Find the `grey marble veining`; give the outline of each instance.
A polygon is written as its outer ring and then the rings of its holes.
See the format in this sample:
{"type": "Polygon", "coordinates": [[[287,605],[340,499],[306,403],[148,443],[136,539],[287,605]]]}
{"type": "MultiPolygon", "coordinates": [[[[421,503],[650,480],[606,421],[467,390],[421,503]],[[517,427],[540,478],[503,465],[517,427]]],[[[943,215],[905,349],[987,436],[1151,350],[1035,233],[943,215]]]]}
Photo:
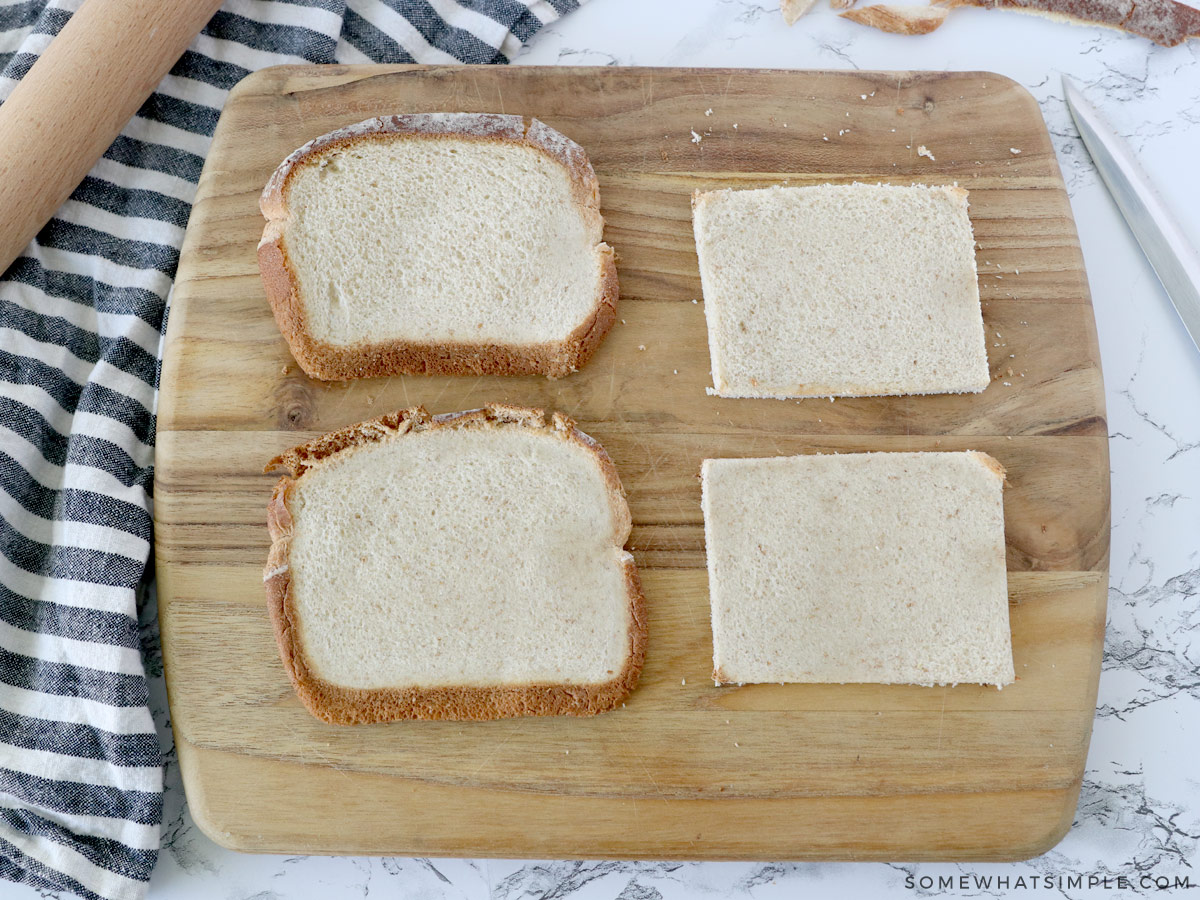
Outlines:
{"type": "MultiPolygon", "coordinates": [[[[1112,555],[1109,618],[1095,729],[1076,821],[1065,841],[1039,859],[1017,864],[965,865],[523,861],[255,856],[223,851],[199,832],[188,815],[172,745],[153,603],[148,601],[143,618],[154,712],[167,764],[163,850],[151,887],[150,900],[378,897],[578,900],[742,897],[1017,896],[1024,898],[1179,897],[1200,895],[1200,889],[1160,891],[1139,882],[1141,876],[1200,879],[1200,428],[1200,361],[1153,275],[1100,183],[1065,111],[1059,74],[1068,72],[1131,144],[1191,235],[1200,240],[1200,41],[1168,49],[1112,31],[1064,25],[1009,13],[961,9],[931,36],[908,38],[881,34],[838,18],[823,5],[788,30],[774,3],[749,0],[590,0],[589,4],[539,34],[521,64],[751,66],[828,68],[991,70],[1016,79],[1037,98],[1050,130],[1075,212],[1092,289],[1105,372],[1112,462],[1112,555]],[[1043,884],[1018,890],[969,883],[967,889],[906,886],[922,877],[1056,878],[1075,874],[1129,878],[1127,888],[1043,884]]],[[[6,885],[0,893],[15,900],[39,896],[38,892],[6,885]]]]}

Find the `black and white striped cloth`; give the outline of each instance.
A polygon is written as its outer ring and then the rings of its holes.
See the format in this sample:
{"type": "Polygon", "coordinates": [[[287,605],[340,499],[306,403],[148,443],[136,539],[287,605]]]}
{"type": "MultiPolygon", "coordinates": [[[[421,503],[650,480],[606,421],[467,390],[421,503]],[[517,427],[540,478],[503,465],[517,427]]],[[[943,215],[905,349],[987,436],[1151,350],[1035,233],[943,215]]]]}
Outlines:
{"type": "MultiPolygon", "coordinates": [[[[144,897],[157,854],[162,811],[162,772],[140,649],[136,594],[150,554],[155,392],[168,297],[194,192],[218,116],[229,90],[250,71],[282,63],[506,63],[540,27],[577,6],[580,0],[232,0],[225,4],[63,207],[0,282],[0,878],[90,898],[144,897]]],[[[7,96],[83,0],[0,0],[0,100],[7,96]]]]}

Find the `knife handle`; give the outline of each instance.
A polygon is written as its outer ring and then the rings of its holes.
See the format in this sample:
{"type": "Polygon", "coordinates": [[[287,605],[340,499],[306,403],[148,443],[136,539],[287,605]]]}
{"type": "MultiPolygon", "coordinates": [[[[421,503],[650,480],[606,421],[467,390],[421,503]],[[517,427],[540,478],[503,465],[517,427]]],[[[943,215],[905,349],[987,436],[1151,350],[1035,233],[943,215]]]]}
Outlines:
{"type": "Polygon", "coordinates": [[[0,271],[6,270],[77,186],[219,7],[221,0],[85,0],[0,107],[0,271]]]}

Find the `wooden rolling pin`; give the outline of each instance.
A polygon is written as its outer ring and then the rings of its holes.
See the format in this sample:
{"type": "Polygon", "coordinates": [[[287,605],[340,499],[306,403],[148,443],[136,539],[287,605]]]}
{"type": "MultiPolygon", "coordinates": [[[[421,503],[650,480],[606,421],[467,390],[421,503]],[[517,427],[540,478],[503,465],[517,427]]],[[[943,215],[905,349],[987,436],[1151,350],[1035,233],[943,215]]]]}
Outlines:
{"type": "Polygon", "coordinates": [[[221,4],[219,0],[86,0],[0,107],[0,272],[6,270],[86,175],[221,4]]]}

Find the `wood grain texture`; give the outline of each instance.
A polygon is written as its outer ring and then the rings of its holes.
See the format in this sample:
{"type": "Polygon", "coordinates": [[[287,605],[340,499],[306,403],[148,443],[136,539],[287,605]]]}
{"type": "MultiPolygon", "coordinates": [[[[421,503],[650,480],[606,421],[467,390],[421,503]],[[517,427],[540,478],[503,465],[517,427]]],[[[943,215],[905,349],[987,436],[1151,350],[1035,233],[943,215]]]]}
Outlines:
{"type": "Polygon", "coordinates": [[[226,846],[259,851],[642,858],[1011,859],[1039,854],[1063,836],[1073,817],[1091,730],[1104,631],[1109,529],[1107,430],[1095,329],[1076,233],[1051,145],[1034,100],[1015,83],[991,74],[847,73],[711,70],[333,67],[266,69],[236,88],[219,124],[186,239],[170,316],[159,410],[155,516],[160,612],[173,721],[190,804],[204,830],[226,846]],[[266,459],[319,433],[415,403],[443,413],[490,401],[538,405],[567,412],[606,447],[623,479],[635,523],[630,545],[643,575],[651,637],[642,681],[623,709],[596,718],[412,723],[339,729],[308,716],[290,689],[272,639],[260,577],[266,550],[265,505],[275,478],[260,474],[266,459]],[[617,250],[622,296],[615,328],[586,369],[565,379],[401,377],[322,385],[299,372],[275,326],[256,272],[257,194],[282,156],[313,136],[372,115],[429,110],[507,112],[539,117],[585,146],[599,176],[607,239],[617,250]],[[702,458],[841,451],[986,450],[1009,469],[1005,511],[1016,683],[1002,691],[977,686],[773,685],[714,688],[698,471],[702,458]],[[857,180],[965,185],[970,195],[993,384],[982,395],[789,401],[710,399],[706,334],[688,207],[692,189],[857,180]],[[937,160],[916,156],[923,143],[937,160]]]}

